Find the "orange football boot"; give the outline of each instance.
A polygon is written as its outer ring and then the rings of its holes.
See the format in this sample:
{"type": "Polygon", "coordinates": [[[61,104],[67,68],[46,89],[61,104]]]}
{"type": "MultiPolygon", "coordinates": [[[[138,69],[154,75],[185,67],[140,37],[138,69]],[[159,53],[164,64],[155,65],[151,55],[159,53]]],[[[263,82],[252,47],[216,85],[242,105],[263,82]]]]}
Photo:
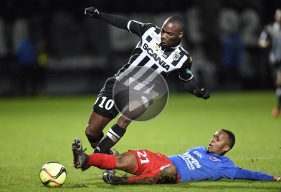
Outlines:
{"type": "Polygon", "coordinates": [[[272,116],[276,118],[277,117],[280,115],[280,108],[277,108],[277,107],[273,109],[272,112],[272,116]]]}

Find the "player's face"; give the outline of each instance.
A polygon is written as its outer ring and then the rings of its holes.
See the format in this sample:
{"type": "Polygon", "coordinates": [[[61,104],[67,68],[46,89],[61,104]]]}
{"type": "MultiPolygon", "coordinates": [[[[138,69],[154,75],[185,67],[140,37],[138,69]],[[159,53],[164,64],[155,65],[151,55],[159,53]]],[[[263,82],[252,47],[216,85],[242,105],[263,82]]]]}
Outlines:
{"type": "Polygon", "coordinates": [[[275,20],[281,24],[281,9],[277,9],[275,15],[275,20]]]}
{"type": "Polygon", "coordinates": [[[226,152],[230,150],[229,143],[229,139],[227,133],[223,132],[225,131],[220,130],[215,133],[208,146],[208,152],[220,155],[224,155],[226,152]]]}
{"type": "Polygon", "coordinates": [[[169,21],[165,21],[162,27],[161,36],[161,45],[163,48],[167,48],[175,46],[178,44],[180,39],[183,35],[183,33],[180,27],[177,23],[170,23],[169,21]]]}

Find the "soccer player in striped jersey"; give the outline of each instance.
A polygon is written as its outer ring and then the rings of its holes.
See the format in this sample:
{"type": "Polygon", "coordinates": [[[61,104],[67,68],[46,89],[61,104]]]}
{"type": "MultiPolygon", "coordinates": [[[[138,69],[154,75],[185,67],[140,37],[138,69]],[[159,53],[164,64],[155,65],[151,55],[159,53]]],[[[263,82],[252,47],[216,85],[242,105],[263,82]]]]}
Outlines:
{"type": "Polygon", "coordinates": [[[274,81],[276,88],[277,103],[276,107],[272,110],[272,116],[277,118],[280,114],[281,106],[281,8],[280,8],[275,11],[275,22],[269,24],[265,26],[259,38],[258,43],[261,48],[270,48],[269,56],[269,60],[271,72],[271,75],[274,81]]]}
{"type": "Polygon", "coordinates": [[[192,148],[181,154],[176,155],[166,156],[164,154],[152,152],[148,150],[130,150],[121,154],[111,155],[96,153],[88,155],[84,153],[81,140],[77,137],[74,141],[77,151],[77,161],[80,165],[80,168],[84,166],[94,166],[103,169],[117,169],[134,175],[121,177],[104,172],[103,179],[106,183],[113,184],[154,184],[186,182],[208,180],[218,180],[222,178],[267,181],[281,181],[280,177],[258,171],[245,169],[237,166],[227,157],[224,156],[228,151],[232,149],[235,143],[235,136],[230,130],[221,129],[215,133],[210,141],[208,147],[200,146],[192,148]]]}
{"type": "MultiPolygon", "coordinates": [[[[86,128],[85,133],[91,145],[94,149],[94,153],[110,153],[110,148],[116,144],[122,137],[125,133],[127,126],[135,119],[141,116],[144,112],[153,102],[149,91],[156,88],[157,80],[156,75],[151,70],[165,78],[172,71],[178,71],[180,80],[187,91],[200,98],[206,99],[210,98],[210,94],[205,88],[199,89],[191,71],[192,60],[188,52],[183,47],[180,40],[183,36],[184,22],[182,18],[178,16],[172,16],[166,19],[161,29],[154,24],[148,23],[143,23],[125,18],[120,16],[99,12],[95,7],[85,8],[85,14],[93,18],[102,20],[114,26],[135,34],[141,38],[133,51],[127,63],[112,77],[108,79],[99,94],[95,103],[86,128]],[[121,97],[124,101],[116,102],[113,95],[115,84],[127,86],[131,85],[126,84],[128,79],[123,79],[128,76],[135,82],[140,82],[133,88],[139,93],[133,100],[125,94],[121,97]],[[112,119],[116,117],[119,111],[123,111],[116,122],[109,130],[104,137],[103,130],[112,119]],[[122,109],[118,111],[113,102],[118,106],[122,104],[122,109]],[[124,75],[127,71],[133,72],[128,74],[124,75]],[[136,86],[139,84],[144,86],[136,86]],[[133,111],[129,109],[135,109],[133,111]]],[[[74,164],[74,167],[79,166],[74,164]]]]}

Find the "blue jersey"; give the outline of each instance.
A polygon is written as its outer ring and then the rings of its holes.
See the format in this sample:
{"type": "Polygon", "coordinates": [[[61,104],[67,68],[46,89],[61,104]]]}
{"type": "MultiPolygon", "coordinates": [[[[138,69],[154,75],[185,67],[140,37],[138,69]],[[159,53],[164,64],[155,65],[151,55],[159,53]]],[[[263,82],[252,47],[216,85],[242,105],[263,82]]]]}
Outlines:
{"type": "Polygon", "coordinates": [[[234,165],[234,164],[229,158],[222,156],[210,153],[208,153],[206,147],[201,146],[190,149],[183,154],[170,156],[167,156],[177,168],[178,173],[180,176],[180,182],[192,181],[207,180],[217,180],[223,178],[227,178],[234,179],[237,172],[240,168],[234,165]]]}

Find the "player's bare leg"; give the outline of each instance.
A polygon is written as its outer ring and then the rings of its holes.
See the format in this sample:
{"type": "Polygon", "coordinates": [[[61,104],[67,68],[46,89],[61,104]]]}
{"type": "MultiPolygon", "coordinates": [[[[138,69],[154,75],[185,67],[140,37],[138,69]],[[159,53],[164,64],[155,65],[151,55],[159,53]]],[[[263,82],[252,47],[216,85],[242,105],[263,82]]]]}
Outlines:
{"type": "Polygon", "coordinates": [[[86,127],[85,133],[87,137],[89,142],[94,150],[96,147],[103,138],[104,137],[103,130],[106,126],[111,120],[111,119],[101,116],[98,114],[94,112],[92,112],[89,119],[88,124],[86,127]]]}
{"type": "Polygon", "coordinates": [[[274,117],[278,117],[280,115],[281,103],[281,71],[277,71],[276,79],[275,83],[277,88],[276,89],[276,94],[278,101],[277,100],[277,105],[272,111],[272,116],[274,117]]]}
{"type": "Polygon", "coordinates": [[[142,103],[139,101],[133,101],[128,103],[124,108],[122,112],[117,121],[117,123],[112,126],[109,130],[106,135],[99,144],[96,148],[94,152],[97,153],[107,153],[111,147],[112,147],[122,138],[126,131],[126,129],[131,122],[133,120],[137,118],[142,115],[145,110],[142,103]]]}

